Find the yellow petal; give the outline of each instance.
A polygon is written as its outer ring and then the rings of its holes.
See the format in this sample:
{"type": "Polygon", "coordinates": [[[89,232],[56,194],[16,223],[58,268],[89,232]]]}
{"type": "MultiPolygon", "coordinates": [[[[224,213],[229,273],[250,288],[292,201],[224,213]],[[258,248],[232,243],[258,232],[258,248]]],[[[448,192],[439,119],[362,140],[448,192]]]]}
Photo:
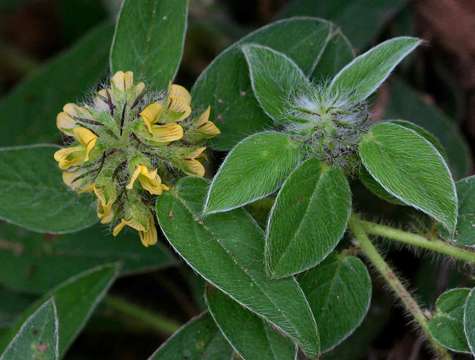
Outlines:
{"type": "Polygon", "coordinates": [[[157,244],[157,232],[154,220],[152,214],[149,218],[149,222],[147,231],[139,231],[140,241],[141,239],[142,244],[146,247],[157,244]]]}
{"type": "Polygon", "coordinates": [[[148,105],[140,114],[149,132],[152,134],[152,125],[156,123],[158,121],[163,110],[163,106],[159,103],[158,102],[154,102],[154,103],[148,105]]]}
{"type": "Polygon", "coordinates": [[[220,134],[220,131],[214,123],[210,121],[208,121],[206,122],[197,128],[197,131],[202,134],[208,137],[212,137],[216,136],[220,134]]]}
{"type": "Polygon", "coordinates": [[[180,140],[183,136],[183,129],[180,125],[173,123],[162,125],[154,125],[152,128],[152,132],[153,140],[157,142],[164,143],[180,140]]]}
{"type": "Polygon", "coordinates": [[[168,110],[179,115],[174,121],[181,121],[185,119],[190,116],[191,112],[191,95],[183,86],[172,84],[169,92],[168,103],[168,110]]]}
{"type": "Polygon", "coordinates": [[[112,232],[112,235],[115,237],[120,233],[127,224],[127,221],[125,219],[121,219],[121,220],[114,228],[112,232]]]}
{"type": "Polygon", "coordinates": [[[192,159],[185,159],[184,162],[184,172],[189,175],[192,175],[202,177],[205,175],[205,169],[203,165],[198,160],[192,159]]]}
{"type": "Polygon", "coordinates": [[[98,95],[94,98],[94,106],[97,111],[105,112],[109,112],[110,110],[109,105],[106,99],[108,99],[108,93],[106,89],[100,89],[102,90],[98,91],[98,95]]]}
{"type": "Polygon", "coordinates": [[[140,177],[139,175],[139,180],[141,185],[143,189],[154,195],[161,195],[163,191],[163,185],[162,185],[160,176],[157,174],[157,170],[155,170],[151,172],[146,173],[148,174],[142,173],[140,177]]]}
{"type": "Polygon", "coordinates": [[[114,75],[111,80],[112,85],[119,90],[124,92],[131,88],[133,85],[133,72],[129,71],[124,73],[123,71],[119,71],[114,74],[114,75]]]}
{"type": "Polygon", "coordinates": [[[73,129],[73,133],[76,140],[84,147],[85,151],[85,156],[84,161],[87,161],[89,159],[89,155],[92,150],[95,146],[97,141],[97,137],[93,132],[88,129],[80,127],[76,127],[78,128],[73,129]]]}
{"type": "Polygon", "coordinates": [[[133,188],[135,182],[139,176],[142,170],[142,165],[140,165],[136,167],[133,174],[132,175],[129,182],[126,187],[129,190],[133,188]]]}
{"type": "Polygon", "coordinates": [[[63,111],[65,112],[72,117],[76,117],[88,119],[93,120],[93,117],[89,110],[83,107],[77,105],[73,103],[68,103],[63,106],[63,111]]]}
{"type": "Polygon", "coordinates": [[[195,159],[203,154],[203,153],[206,149],[206,147],[200,147],[198,148],[189,154],[186,158],[189,159],[195,159]]]}
{"type": "Polygon", "coordinates": [[[82,173],[79,171],[72,172],[68,171],[64,171],[62,174],[63,181],[67,186],[73,190],[78,192],[79,193],[91,192],[94,191],[94,184],[92,183],[84,183],[83,179],[80,179],[76,180],[82,173]]]}
{"type": "Polygon", "coordinates": [[[65,134],[69,136],[73,136],[73,132],[72,130],[77,126],[75,120],[65,112],[61,112],[57,115],[56,120],[56,124],[57,128],[65,134]]]}
{"type": "Polygon", "coordinates": [[[55,152],[54,158],[58,163],[59,168],[63,170],[67,169],[73,166],[81,164],[84,160],[85,155],[84,150],[82,146],[75,146],[73,147],[69,147],[61,149],[55,152]]]}
{"type": "Polygon", "coordinates": [[[209,121],[210,114],[211,110],[211,109],[208,105],[208,108],[195,120],[194,121],[196,126],[198,127],[204,124],[209,121]]]}

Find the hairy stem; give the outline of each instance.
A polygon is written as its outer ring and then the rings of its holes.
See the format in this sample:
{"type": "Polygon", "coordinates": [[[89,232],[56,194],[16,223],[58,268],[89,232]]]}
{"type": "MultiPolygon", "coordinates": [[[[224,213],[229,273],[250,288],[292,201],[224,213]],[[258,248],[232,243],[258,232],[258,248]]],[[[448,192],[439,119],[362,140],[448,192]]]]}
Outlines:
{"type": "Polygon", "coordinates": [[[421,329],[424,335],[429,342],[432,348],[437,355],[439,359],[447,360],[451,359],[450,354],[434,340],[430,333],[426,316],[416,301],[402,283],[398,277],[384,259],[370,240],[363,225],[363,222],[357,217],[353,215],[350,220],[350,229],[358,242],[362,251],[375,268],[381,275],[402,303],[407,311],[410,313],[421,329]]]}
{"type": "Polygon", "coordinates": [[[104,303],[107,307],[134,319],[139,320],[144,325],[146,325],[150,328],[155,330],[162,335],[172,335],[181,325],[177,322],[161,315],[131,303],[125,299],[115,296],[109,295],[104,298],[104,303]]]}
{"type": "Polygon", "coordinates": [[[391,227],[367,221],[360,221],[366,232],[371,235],[380,236],[388,239],[393,240],[409,245],[436,252],[469,263],[475,263],[475,251],[459,247],[447,242],[437,239],[427,239],[427,238],[417,234],[401,230],[391,227]]]}

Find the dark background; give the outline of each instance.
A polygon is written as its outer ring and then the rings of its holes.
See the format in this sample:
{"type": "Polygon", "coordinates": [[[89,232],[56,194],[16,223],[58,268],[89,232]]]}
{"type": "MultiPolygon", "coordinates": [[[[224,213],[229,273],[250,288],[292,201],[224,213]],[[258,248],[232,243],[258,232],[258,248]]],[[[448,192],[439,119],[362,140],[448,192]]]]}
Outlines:
{"type": "MultiPolygon", "coordinates": [[[[458,129],[472,154],[475,148],[475,0],[420,0],[416,1],[392,0],[314,0],[315,7],[298,9],[298,0],[287,9],[287,0],[192,0],[189,29],[183,63],[177,81],[190,88],[196,77],[221,50],[250,31],[283,16],[284,13],[315,15],[327,18],[339,24],[359,52],[389,37],[399,35],[416,35],[426,40],[426,44],[398,69],[398,77],[419,94],[423,104],[443,113],[454,128],[458,129]]],[[[95,26],[105,21],[112,21],[119,7],[119,1],[79,0],[0,0],[0,97],[44,64],[68,48],[95,26]]],[[[430,359],[408,318],[387,294],[376,278],[373,302],[368,318],[360,329],[335,352],[324,357],[330,359],[430,359]]],[[[143,359],[152,353],[167,336],[127,318],[123,318],[103,305],[67,355],[67,359],[143,359]]],[[[182,323],[201,311],[200,281],[188,269],[165,269],[160,272],[118,280],[112,291],[121,294],[133,301],[182,323]]],[[[439,258],[423,257],[403,249],[387,248],[387,252],[395,266],[416,291],[419,300],[430,309],[438,294],[448,287],[464,285],[468,279],[461,274],[468,270],[439,258]]],[[[373,118],[377,119],[388,113],[394,93],[392,84],[386,84],[372,103],[373,118]]],[[[370,202],[375,213],[395,216],[395,211],[378,202],[370,202]]],[[[424,122],[431,122],[431,111],[421,111],[416,116],[427,117],[424,122]]],[[[399,111],[404,113],[406,100],[403,96],[399,101],[399,111]]],[[[468,161],[465,175],[473,174],[473,168],[468,161]]]]}

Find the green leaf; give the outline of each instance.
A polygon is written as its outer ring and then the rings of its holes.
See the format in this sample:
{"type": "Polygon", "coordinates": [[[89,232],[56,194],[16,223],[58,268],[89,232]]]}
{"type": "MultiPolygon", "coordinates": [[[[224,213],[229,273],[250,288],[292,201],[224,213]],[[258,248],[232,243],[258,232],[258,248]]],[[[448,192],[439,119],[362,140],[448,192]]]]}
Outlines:
{"type": "Polygon", "coordinates": [[[18,332],[0,357],[0,360],[18,360],[25,359],[54,360],[59,359],[58,342],[58,321],[54,299],[50,299],[39,307],[22,325],[18,332]]]}
{"type": "Polygon", "coordinates": [[[295,96],[302,92],[307,93],[311,90],[311,84],[302,71],[292,60],[285,55],[265,46],[255,45],[250,44],[242,47],[249,69],[252,87],[254,94],[263,110],[276,124],[280,124],[294,120],[298,122],[298,119],[293,119],[291,114],[289,114],[289,107],[292,96],[295,96]]]}
{"type": "Polygon", "coordinates": [[[288,135],[275,132],[264,132],[249,136],[237,145],[229,152],[214,178],[209,190],[204,209],[206,214],[228,211],[232,209],[240,207],[269,195],[277,190],[301,159],[301,151],[298,143],[294,142],[288,135]]]}
{"type": "Polygon", "coordinates": [[[210,315],[206,312],[192,319],[177,331],[150,356],[149,360],[177,360],[181,359],[200,360],[231,360],[233,357],[233,352],[231,347],[216,326],[210,315]]]}
{"type": "Polygon", "coordinates": [[[445,292],[436,300],[436,311],[434,315],[429,321],[429,331],[436,341],[445,347],[453,351],[460,352],[470,352],[464,332],[464,322],[463,324],[465,302],[471,289],[463,288],[456,288],[445,292]]]}
{"type": "Polygon", "coordinates": [[[65,186],[53,155],[58,147],[51,145],[35,145],[7,148],[0,148],[0,219],[36,232],[61,233],[74,232],[91,226],[98,221],[91,196],[87,195],[78,196],[65,186]]]}
{"type": "Polygon", "coordinates": [[[24,312],[17,324],[10,329],[0,340],[0,349],[3,349],[20,328],[23,321],[36,311],[41,304],[48,299],[53,297],[56,303],[59,329],[59,353],[62,358],[65,353],[84,326],[95,308],[107,291],[116,277],[118,272],[118,264],[109,265],[111,264],[90,269],[70,278],[46,294],[37,302],[24,312]]]}
{"type": "Polygon", "coordinates": [[[471,176],[458,181],[456,184],[459,204],[458,209],[458,214],[457,227],[455,233],[454,240],[457,244],[465,246],[475,246],[475,176],[471,176]]]}
{"type": "Polygon", "coordinates": [[[455,231],[457,219],[457,196],[454,183],[449,170],[443,158],[433,145],[414,131],[405,127],[391,123],[380,123],[371,127],[369,132],[363,137],[359,145],[359,153],[365,167],[374,179],[388,192],[406,204],[415,207],[443,224],[451,234],[455,231]]]}
{"type": "Polygon", "coordinates": [[[250,216],[242,208],[227,213],[211,215],[201,219],[201,211],[207,188],[207,182],[199,178],[185,178],[179,181],[175,189],[161,196],[157,204],[157,216],[161,227],[169,242],[191,267],[210,283],[239,303],[268,321],[295,340],[309,356],[315,357],[319,350],[319,337],[312,313],[301,289],[293,278],[274,281],[268,279],[265,273],[263,256],[264,248],[264,237],[262,231],[250,216]]]}
{"type": "Polygon", "coordinates": [[[226,337],[240,356],[246,360],[258,359],[263,360],[294,360],[296,355],[296,348],[292,341],[273,330],[269,324],[246,309],[215,288],[208,287],[206,291],[206,300],[211,314],[222,332],[226,337]]]}
{"type": "Polygon", "coordinates": [[[114,239],[101,224],[80,232],[55,237],[32,233],[8,224],[0,224],[0,263],[2,267],[0,274],[0,283],[12,289],[30,293],[43,293],[74,275],[98,265],[114,262],[122,262],[121,275],[135,274],[159,269],[175,264],[176,260],[167,248],[161,244],[146,249],[140,242],[136,233],[131,231],[114,239]]]}
{"type": "Polygon", "coordinates": [[[192,89],[194,109],[204,109],[209,105],[212,110],[215,121],[222,133],[211,142],[212,149],[221,150],[228,150],[245,137],[268,128],[272,123],[270,118],[263,112],[253,94],[248,73],[248,68],[240,46],[245,44],[254,43],[267,46],[283,53],[293,60],[306,75],[311,75],[326,45],[332,26],[329,22],[323,20],[310,18],[295,18],[276,22],[262,28],[248,35],[222,52],[202,73],[192,89]]]}
{"type": "Polygon", "coordinates": [[[58,141],[61,137],[60,133],[56,127],[55,117],[65,103],[74,101],[83,96],[85,92],[95,87],[106,72],[109,47],[112,36],[112,26],[108,24],[103,24],[89,33],[72,48],[40,67],[0,101],[0,144],[4,146],[58,141]],[[72,69],[80,69],[80,71],[72,71],[72,69]]]}
{"type": "Polygon", "coordinates": [[[117,24],[112,45],[110,61],[112,72],[133,70],[135,78],[143,81],[148,85],[157,90],[167,89],[169,82],[173,81],[178,70],[183,52],[188,12],[188,0],[124,0],[117,24]]]}
{"type": "Polygon", "coordinates": [[[471,289],[466,299],[463,318],[464,333],[470,350],[473,356],[475,353],[475,289],[471,289]]]}
{"type": "Polygon", "coordinates": [[[396,205],[406,205],[402,201],[390,194],[371,176],[364,166],[361,166],[359,170],[359,179],[364,186],[373,194],[379,198],[391,204],[396,205]]]}
{"type": "Polygon", "coordinates": [[[347,37],[343,34],[339,28],[335,28],[333,31],[325,49],[321,56],[319,61],[311,77],[314,82],[319,83],[332,79],[343,67],[353,60],[354,56],[352,46],[347,37]]]}
{"type": "Polygon", "coordinates": [[[325,352],[332,349],[342,342],[358,328],[367,314],[370,305],[372,290],[371,278],[366,267],[363,262],[354,256],[332,255],[317,267],[299,276],[299,282],[309,302],[319,327],[321,335],[321,351],[325,352]]]}
{"type": "Polygon", "coordinates": [[[424,128],[412,122],[404,120],[390,120],[391,123],[394,123],[407,128],[413,130],[432,144],[443,157],[447,162],[447,155],[445,149],[439,140],[430,132],[424,128]]]}
{"type": "Polygon", "coordinates": [[[400,118],[407,119],[424,128],[437,137],[443,145],[448,157],[450,166],[454,175],[457,179],[466,176],[472,168],[471,155],[469,147],[463,137],[455,122],[435,107],[425,101],[416,91],[399,79],[392,79],[390,88],[391,92],[389,98],[390,100],[385,112],[385,118],[400,118]]]}
{"type": "MultiPolygon", "coordinates": [[[[397,205],[406,205],[398,199],[387,192],[368,172],[364,167],[360,167],[359,178],[365,187],[369,190],[375,195],[384,200],[392,204],[397,205]]],[[[433,145],[444,157],[447,161],[446,153],[445,150],[438,139],[435,136],[425,129],[411,122],[403,120],[389,120],[389,122],[394,123],[407,128],[413,130],[423,137],[433,145]]]]}
{"type": "Polygon", "coordinates": [[[330,89],[339,92],[347,93],[351,100],[355,103],[363,101],[369,96],[377,90],[399,63],[421,43],[420,39],[409,37],[398,37],[386,41],[371,49],[365,53],[357,57],[350,63],[343,68],[333,79],[330,85],[330,89]]]}
{"type": "Polygon", "coordinates": [[[381,31],[386,23],[407,4],[408,0],[336,0],[326,1],[304,0],[295,0],[289,2],[280,15],[280,17],[303,16],[312,16],[319,17],[333,21],[337,25],[341,27],[343,32],[348,35],[352,43],[359,49],[365,48],[371,42],[372,42],[381,31]]]}
{"type": "Polygon", "coordinates": [[[315,266],[325,259],[335,248],[344,234],[351,211],[351,191],[347,180],[341,169],[327,167],[314,158],[305,162],[291,174],[285,182],[276,199],[270,214],[266,234],[266,240],[265,257],[267,269],[273,278],[280,278],[301,272],[315,266]]]}

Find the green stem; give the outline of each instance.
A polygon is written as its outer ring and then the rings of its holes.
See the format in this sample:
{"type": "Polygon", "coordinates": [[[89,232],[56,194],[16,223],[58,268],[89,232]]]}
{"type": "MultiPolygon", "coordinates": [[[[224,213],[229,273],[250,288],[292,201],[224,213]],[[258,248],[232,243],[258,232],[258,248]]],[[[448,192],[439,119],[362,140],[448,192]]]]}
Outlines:
{"type": "Polygon", "coordinates": [[[462,260],[469,263],[475,263],[475,251],[459,247],[438,239],[428,239],[420,235],[414,233],[408,232],[387,226],[367,221],[361,221],[361,223],[367,233],[371,235],[380,236],[406,244],[443,254],[459,260],[462,260]]]}
{"type": "Polygon", "coordinates": [[[427,319],[419,305],[404,286],[400,280],[378,251],[369,238],[366,232],[362,221],[354,215],[350,218],[350,229],[358,242],[362,251],[398,297],[406,309],[413,317],[421,329],[434,351],[440,359],[448,360],[452,358],[449,353],[434,340],[429,331],[427,319]]]}
{"type": "Polygon", "coordinates": [[[103,301],[105,305],[114,310],[137,320],[138,320],[149,327],[155,330],[162,335],[172,335],[180,326],[179,322],[166,318],[161,315],[131,303],[120,297],[109,295],[103,301]]]}

